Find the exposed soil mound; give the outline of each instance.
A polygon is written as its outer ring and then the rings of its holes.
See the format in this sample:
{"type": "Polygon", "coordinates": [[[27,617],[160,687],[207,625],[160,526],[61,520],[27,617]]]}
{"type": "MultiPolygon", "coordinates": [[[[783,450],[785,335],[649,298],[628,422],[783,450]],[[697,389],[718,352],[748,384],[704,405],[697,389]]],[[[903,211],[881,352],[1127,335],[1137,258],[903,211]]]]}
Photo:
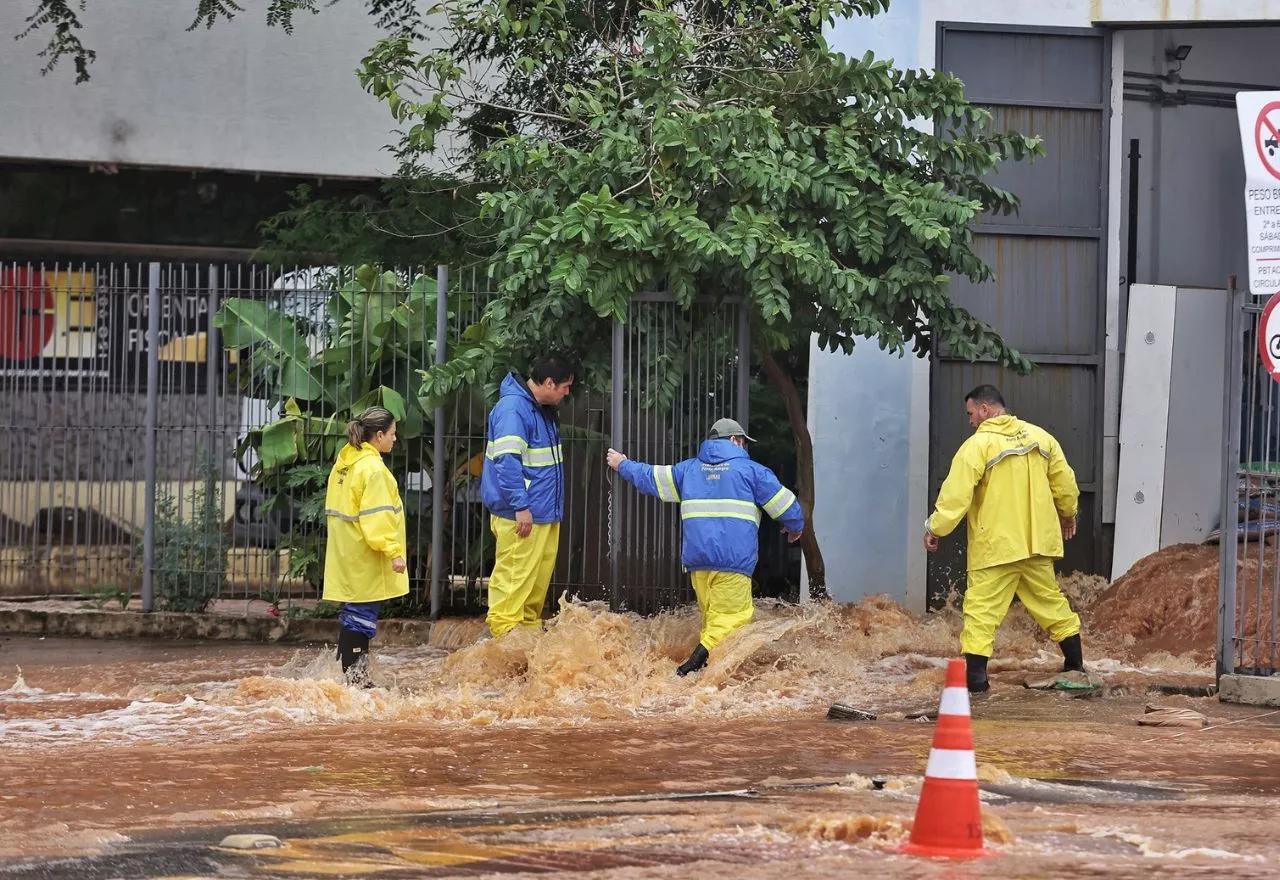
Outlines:
{"type": "MultiPolygon", "coordinates": [[[[1125,646],[1134,657],[1160,652],[1178,655],[1190,653],[1203,663],[1214,659],[1217,635],[1219,546],[1185,544],[1172,546],[1141,559],[1106,591],[1087,613],[1091,631],[1125,646]]],[[[1256,629],[1258,566],[1255,549],[1246,563],[1239,566],[1240,607],[1247,635],[1256,629]]],[[[1273,569],[1270,559],[1262,575],[1267,588],[1272,583],[1273,569]]]]}

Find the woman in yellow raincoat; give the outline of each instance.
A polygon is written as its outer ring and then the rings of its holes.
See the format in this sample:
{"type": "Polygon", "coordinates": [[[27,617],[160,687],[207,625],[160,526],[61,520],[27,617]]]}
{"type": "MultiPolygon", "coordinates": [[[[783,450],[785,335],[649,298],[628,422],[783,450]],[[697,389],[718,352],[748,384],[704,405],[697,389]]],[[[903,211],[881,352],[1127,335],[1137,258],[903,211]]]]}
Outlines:
{"type": "Polygon", "coordinates": [[[405,515],[395,478],[381,459],[396,443],[396,424],[391,412],[381,407],[370,407],[347,424],[348,444],[341,449],[328,480],[325,509],[327,533],[323,599],[341,604],[338,654],[347,683],[372,688],[368,673],[368,646],[376,631],[381,602],[408,594],[405,515]]]}

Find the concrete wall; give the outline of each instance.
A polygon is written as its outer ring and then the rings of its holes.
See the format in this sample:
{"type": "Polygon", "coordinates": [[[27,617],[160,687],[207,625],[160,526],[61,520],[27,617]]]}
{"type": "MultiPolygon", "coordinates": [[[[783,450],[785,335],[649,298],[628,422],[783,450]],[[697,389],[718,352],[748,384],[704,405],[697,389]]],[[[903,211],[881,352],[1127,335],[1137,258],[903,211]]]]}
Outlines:
{"type": "Polygon", "coordinates": [[[0,105],[5,111],[5,125],[0,126],[0,158],[190,167],[339,176],[379,176],[394,170],[394,159],[381,148],[391,140],[392,120],[383,106],[362,91],[353,71],[379,35],[361,2],[322,4],[320,15],[298,14],[294,35],[266,25],[264,4],[250,3],[234,20],[188,32],[194,14],[195,0],[93,0],[83,14],[83,40],[98,53],[89,84],[76,85],[72,61],[64,59],[52,73],[41,76],[44,60],[37,56],[49,35],[43,31],[16,43],[11,38],[22,30],[34,3],[0,3],[0,105]]]}
{"type": "MultiPolygon", "coordinates": [[[[821,352],[814,341],[811,357],[808,418],[815,445],[815,526],[826,564],[829,592],[837,601],[852,602],[868,594],[887,593],[914,610],[925,610],[925,557],[918,539],[926,513],[928,418],[928,361],[911,356],[905,358],[883,352],[873,340],[860,343],[851,356],[821,352]]],[[[904,67],[922,66],[916,42],[921,0],[897,0],[886,16],[840,23],[829,36],[833,48],[848,55],[859,55],[870,49],[904,67]]]]}

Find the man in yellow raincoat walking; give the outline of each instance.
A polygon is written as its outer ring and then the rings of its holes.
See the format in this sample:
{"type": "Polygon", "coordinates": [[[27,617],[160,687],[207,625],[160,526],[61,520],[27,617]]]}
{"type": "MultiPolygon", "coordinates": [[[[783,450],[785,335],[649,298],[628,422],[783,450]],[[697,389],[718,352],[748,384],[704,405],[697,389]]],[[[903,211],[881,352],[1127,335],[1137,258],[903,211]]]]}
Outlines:
{"type": "Polygon", "coordinates": [[[961,645],[967,664],[967,686],[972,693],[988,691],[987,662],[992,653],[996,630],[1005,617],[1015,594],[1039,625],[1059,644],[1065,659],[1064,671],[1084,671],[1079,619],[1057,584],[1052,560],[1062,558],[1064,542],[1075,535],[1079,493],[1075,477],[1056,439],[1039,427],[1007,414],[1001,393],[991,385],[978,386],[965,397],[966,412],[975,433],[959,449],[939,493],[935,510],[926,522],[925,549],[936,552],[939,537],[947,536],[967,517],[968,533],[968,577],[963,606],[961,645]]]}

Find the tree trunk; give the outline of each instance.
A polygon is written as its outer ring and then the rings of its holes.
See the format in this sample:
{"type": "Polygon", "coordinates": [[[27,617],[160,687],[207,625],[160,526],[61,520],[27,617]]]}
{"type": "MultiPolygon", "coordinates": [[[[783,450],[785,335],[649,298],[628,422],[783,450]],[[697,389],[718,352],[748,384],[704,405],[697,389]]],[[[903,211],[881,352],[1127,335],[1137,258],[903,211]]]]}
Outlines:
{"type": "Polygon", "coordinates": [[[780,393],[785,405],[796,448],[797,475],[795,489],[806,519],[806,528],[800,543],[804,556],[811,600],[830,599],[826,584],[825,565],[813,525],[813,507],[815,494],[813,452],[813,444],[800,394],[786,368],[775,360],[771,352],[766,349],[762,355],[762,364],[765,374],[780,393]]]}

